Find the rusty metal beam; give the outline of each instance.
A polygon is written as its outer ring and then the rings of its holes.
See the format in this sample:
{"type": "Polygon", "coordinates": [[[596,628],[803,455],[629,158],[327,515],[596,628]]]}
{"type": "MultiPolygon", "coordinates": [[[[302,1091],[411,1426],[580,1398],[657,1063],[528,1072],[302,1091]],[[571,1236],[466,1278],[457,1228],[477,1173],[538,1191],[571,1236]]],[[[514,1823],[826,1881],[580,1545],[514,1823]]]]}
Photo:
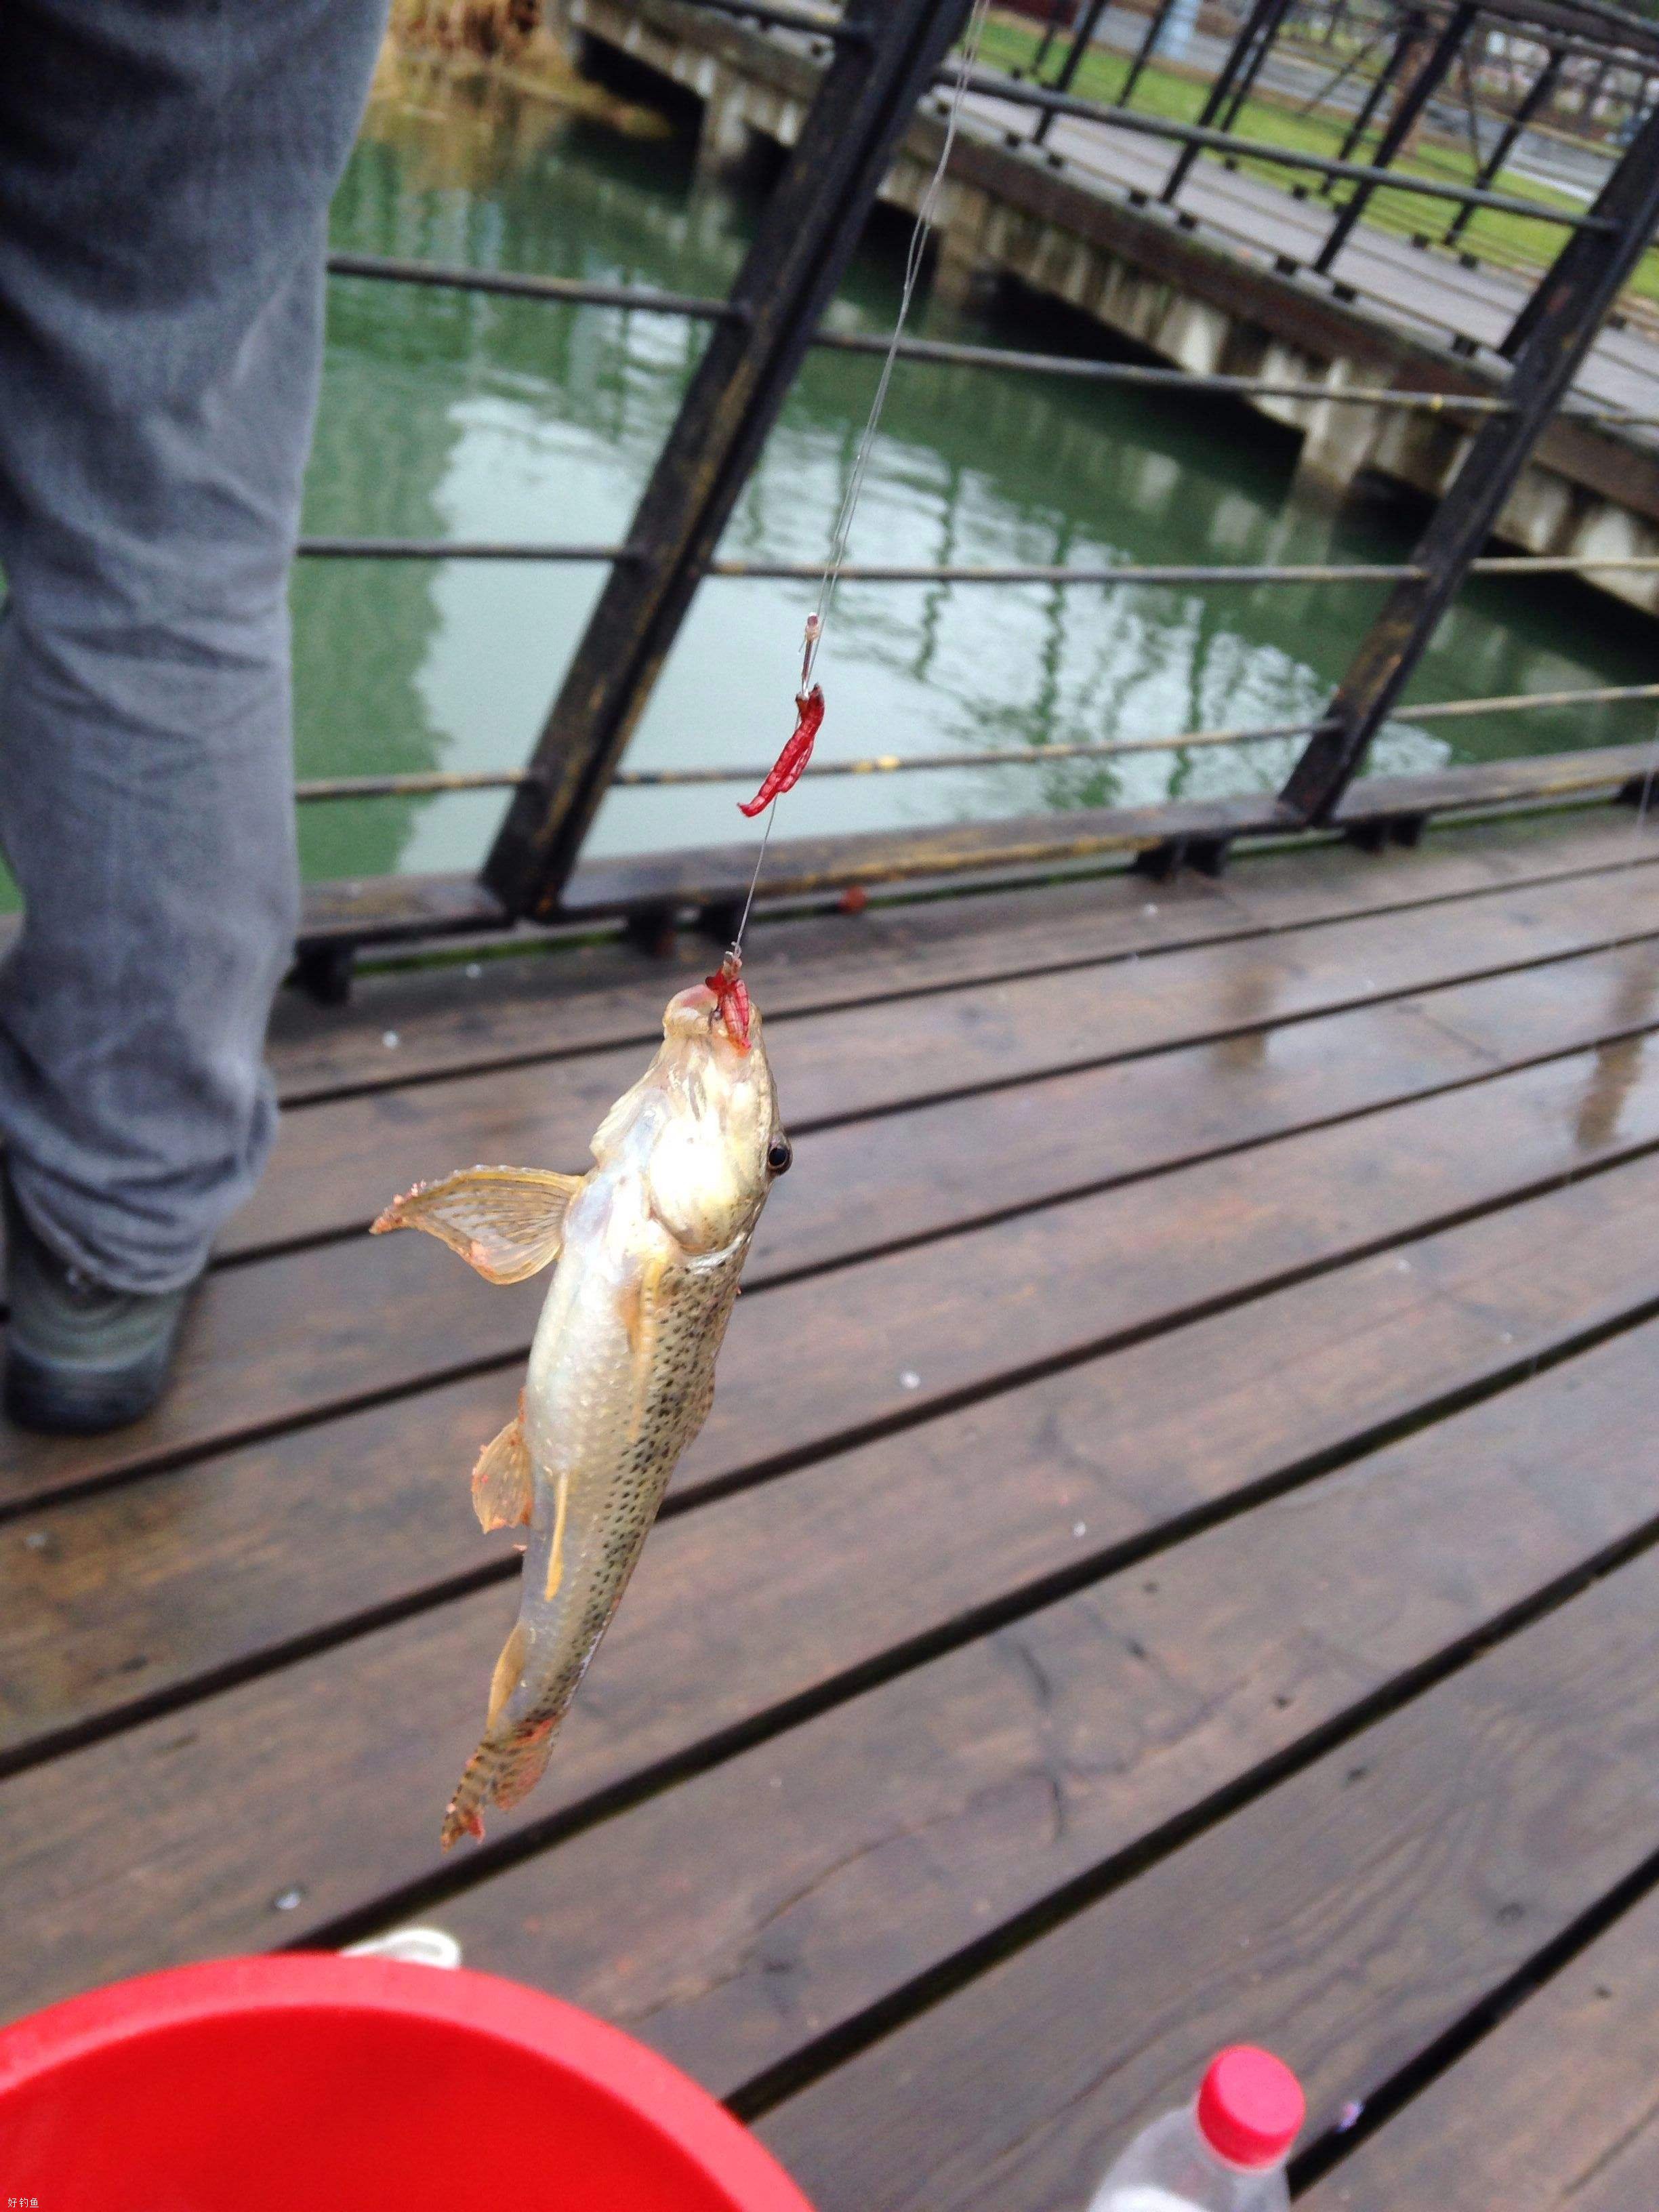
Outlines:
{"type": "Polygon", "coordinates": [[[633,520],[627,541],[642,557],[613,569],[584,635],[483,871],[483,881],[512,914],[550,914],[722,531],[860,234],[890,159],[923,93],[968,20],[969,0],[864,0],[845,20],[869,37],[840,43],[784,170],[767,203],[731,297],[740,315],[717,323],[633,520]]]}
{"type": "Polygon", "coordinates": [[[1337,805],[1493,526],[1540,432],[1572,380],[1605,316],[1650,240],[1659,215],[1659,110],[1655,110],[1633,141],[1597,205],[1609,228],[1578,231],[1539,290],[1540,308],[1516,356],[1510,387],[1515,413],[1488,418],[1411,557],[1422,575],[1397,585],[1337,689],[1325,727],[1310,741],[1280,795],[1286,806],[1310,823],[1327,820],[1337,805]]]}

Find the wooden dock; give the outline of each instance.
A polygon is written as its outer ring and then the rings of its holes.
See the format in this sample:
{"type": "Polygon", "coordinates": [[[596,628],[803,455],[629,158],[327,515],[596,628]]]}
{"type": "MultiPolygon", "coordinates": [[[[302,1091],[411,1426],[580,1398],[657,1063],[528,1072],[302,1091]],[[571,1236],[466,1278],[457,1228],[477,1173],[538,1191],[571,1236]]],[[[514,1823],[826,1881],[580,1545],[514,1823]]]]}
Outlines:
{"type": "Polygon", "coordinates": [[[441,1857],[436,1832],[513,1609],[515,1553],[477,1533],[465,1490],[471,1458],[511,1407],[541,1285],[491,1290],[430,1241],[362,1233],[394,1188],[474,1159],[577,1167],[599,1113],[641,1066],[668,988],[710,963],[694,944],[669,968],[614,946],[369,975],[345,1010],[283,1002],[272,1049],[289,1110],[266,1183],[229,1232],[191,1320],[178,1390],[145,1425],[91,1443],[0,1437],[0,1840],[8,2017],[102,1981],[210,1954],[339,1944],[411,1918],[450,1929],[471,1965],[551,1988],[647,2039],[755,2121],[823,2212],[1055,2212],[1079,2207],[1124,2131],[1185,2093],[1212,2046],[1246,2037],[1280,2049],[1310,2087],[1306,2203],[1316,2212],[1624,2212],[1659,2201],[1659,835],[1610,808],[1433,831],[1414,853],[1323,848],[1237,860],[1219,882],[1110,877],[762,925],[750,952],[797,1160],[774,1194],[722,1364],[720,1392],[540,1790],[476,1849],[441,1857]]]}

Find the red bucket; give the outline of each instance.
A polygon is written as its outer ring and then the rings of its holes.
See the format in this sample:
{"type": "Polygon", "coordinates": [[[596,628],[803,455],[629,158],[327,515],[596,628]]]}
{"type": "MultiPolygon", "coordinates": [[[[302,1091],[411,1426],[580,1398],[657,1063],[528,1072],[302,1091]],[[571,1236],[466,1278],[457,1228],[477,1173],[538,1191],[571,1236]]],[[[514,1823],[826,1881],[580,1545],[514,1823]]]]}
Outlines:
{"type": "Polygon", "coordinates": [[[291,2212],[306,2204],[351,2212],[467,2212],[504,2205],[536,2212],[811,2212],[772,2157],[707,2094],[663,2059],[615,2029],[550,1996],[489,1976],[380,1960],[300,1954],[218,1961],[150,1975],[75,1998],[0,2031],[0,2199],[46,2212],[114,2212],[114,2207],[167,2207],[167,2212],[291,2212]]]}

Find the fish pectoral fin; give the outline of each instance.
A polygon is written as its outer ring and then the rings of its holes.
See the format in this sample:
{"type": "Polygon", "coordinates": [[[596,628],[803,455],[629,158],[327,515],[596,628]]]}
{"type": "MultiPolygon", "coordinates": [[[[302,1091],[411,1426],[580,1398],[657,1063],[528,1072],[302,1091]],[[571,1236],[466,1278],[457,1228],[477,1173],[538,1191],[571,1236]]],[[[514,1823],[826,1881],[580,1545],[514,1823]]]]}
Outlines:
{"type": "Polygon", "coordinates": [[[533,1469],[524,1433],[521,1409],[482,1449],[471,1474],[471,1497],[481,1528],[486,1532],[500,1528],[523,1526],[531,1521],[533,1493],[533,1469]]]}
{"type": "Polygon", "coordinates": [[[441,1239],[489,1281],[509,1285],[526,1279],[559,1256],[568,1205],[586,1178],[545,1170],[481,1166],[459,1171],[434,1182],[419,1184],[392,1202],[372,1224],[372,1234],[407,1227],[419,1228],[441,1239]]]}

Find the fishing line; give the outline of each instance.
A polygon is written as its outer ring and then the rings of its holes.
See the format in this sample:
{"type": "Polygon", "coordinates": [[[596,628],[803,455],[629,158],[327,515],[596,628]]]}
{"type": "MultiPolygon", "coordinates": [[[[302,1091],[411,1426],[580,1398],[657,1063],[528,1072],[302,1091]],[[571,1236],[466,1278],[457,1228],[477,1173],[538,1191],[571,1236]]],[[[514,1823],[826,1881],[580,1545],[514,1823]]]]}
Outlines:
{"type": "MultiPolygon", "coordinates": [[[[821,696],[817,701],[817,719],[811,719],[814,671],[848,550],[851,526],[864,489],[873,447],[924,258],[927,243],[956,138],[969,81],[976,64],[990,0],[974,0],[952,85],[939,156],[919,202],[906,259],[899,305],[869,412],[843,490],[813,611],[807,617],[805,630],[800,690],[796,701],[803,718],[773,774],[775,777],[789,759],[792,748],[802,744],[799,763],[803,767],[823,711],[821,696]]],[[[732,951],[739,957],[779,803],[796,778],[791,775],[768,803],[766,823],[732,951]]]]}

